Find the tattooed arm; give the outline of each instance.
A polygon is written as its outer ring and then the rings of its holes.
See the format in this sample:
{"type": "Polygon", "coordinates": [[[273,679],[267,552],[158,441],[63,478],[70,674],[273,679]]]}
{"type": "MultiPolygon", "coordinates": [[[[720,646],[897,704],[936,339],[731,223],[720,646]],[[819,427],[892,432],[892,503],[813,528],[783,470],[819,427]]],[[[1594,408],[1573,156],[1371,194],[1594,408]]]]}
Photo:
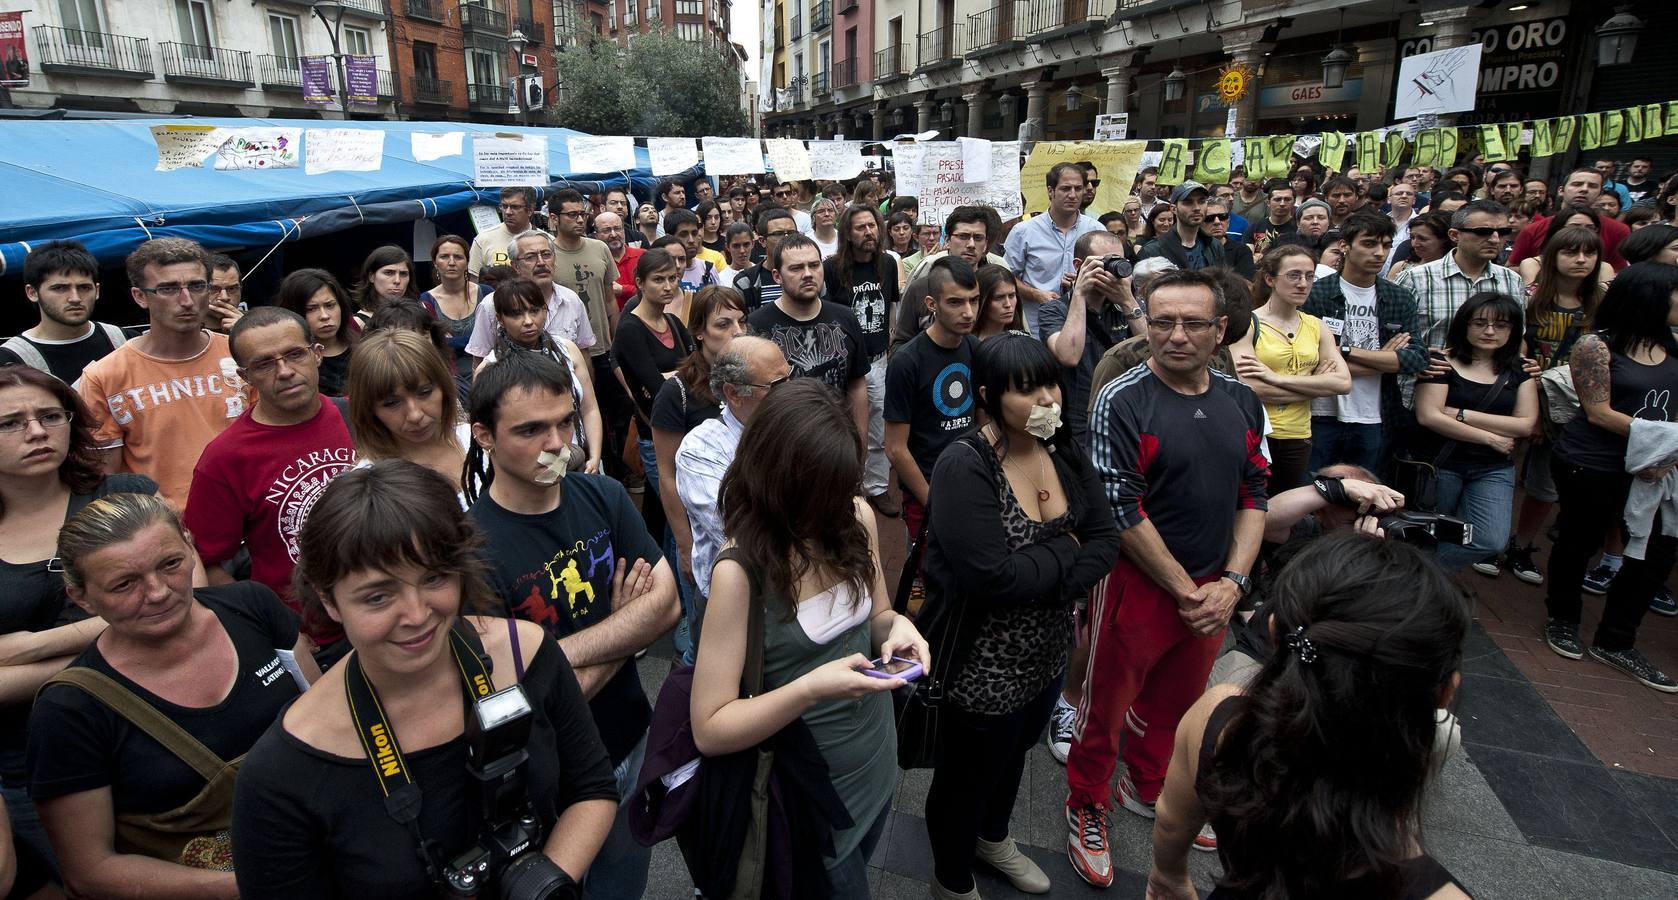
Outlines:
{"type": "Polygon", "coordinates": [[[1610,407],[1610,352],[1605,343],[1598,335],[1588,334],[1579,338],[1574,347],[1570,359],[1571,371],[1582,412],[1590,423],[1609,432],[1623,436],[1630,435],[1631,417],[1610,407]]]}

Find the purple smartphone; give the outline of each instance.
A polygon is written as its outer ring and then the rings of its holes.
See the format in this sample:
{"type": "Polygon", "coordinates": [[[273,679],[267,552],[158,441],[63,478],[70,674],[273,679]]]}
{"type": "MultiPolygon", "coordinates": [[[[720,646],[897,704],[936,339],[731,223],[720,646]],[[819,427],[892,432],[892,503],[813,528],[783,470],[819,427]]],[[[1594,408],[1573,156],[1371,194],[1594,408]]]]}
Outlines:
{"type": "Polygon", "coordinates": [[[916,661],[899,657],[893,657],[889,662],[881,659],[873,661],[870,668],[861,670],[865,675],[883,679],[900,678],[906,681],[911,681],[920,677],[923,673],[922,665],[916,661]]]}

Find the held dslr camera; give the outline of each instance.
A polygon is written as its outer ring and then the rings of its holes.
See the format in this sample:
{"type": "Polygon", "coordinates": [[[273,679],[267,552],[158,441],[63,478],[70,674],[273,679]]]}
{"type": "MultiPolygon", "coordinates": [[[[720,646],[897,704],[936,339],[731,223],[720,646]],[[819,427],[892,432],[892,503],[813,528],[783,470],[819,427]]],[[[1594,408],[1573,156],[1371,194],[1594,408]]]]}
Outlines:
{"type": "Polygon", "coordinates": [[[1474,527],[1471,523],[1451,516],[1418,510],[1399,509],[1378,517],[1378,524],[1387,540],[1398,540],[1427,550],[1441,544],[1454,545],[1468,545],[1473,541],[1474,527]]]}
{"type": "Polygon", "coordinates": [[[1133,266],[1127,259],[1120,255],[1108,255],[1103,259],[1102,268],[1115,278],[1128,279],[1133,273],[1133,266]]]}
{"type": "Polygon", "coordinates": [[[581,891],[571,878],[540,851],[546,836],[527,795],[528,753],[525,748],[530,734],[532,711],[522,686],[515,684],[472,702],[468,710],[466,730],[469,752],[467,773],[476,790],[481,825],[477,843],[443,866],[443,896],[449,900],[496,897],[500,900],[578,900],[581,891]]]}

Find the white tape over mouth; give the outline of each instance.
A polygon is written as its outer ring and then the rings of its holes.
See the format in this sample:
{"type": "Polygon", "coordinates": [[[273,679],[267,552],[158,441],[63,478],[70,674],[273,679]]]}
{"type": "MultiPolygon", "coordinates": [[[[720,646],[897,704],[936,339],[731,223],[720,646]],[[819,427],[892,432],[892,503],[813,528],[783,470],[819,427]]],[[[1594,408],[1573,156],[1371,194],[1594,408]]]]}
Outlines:
{"type": "Polygon", "coordinates": [[[567,446],[558,453],[543,451],[539,454],[536,461],[543,469],[534,479],[538,484],[547,485],[555,484],[565,476],[572,451],[571,447],[567,446]]]}

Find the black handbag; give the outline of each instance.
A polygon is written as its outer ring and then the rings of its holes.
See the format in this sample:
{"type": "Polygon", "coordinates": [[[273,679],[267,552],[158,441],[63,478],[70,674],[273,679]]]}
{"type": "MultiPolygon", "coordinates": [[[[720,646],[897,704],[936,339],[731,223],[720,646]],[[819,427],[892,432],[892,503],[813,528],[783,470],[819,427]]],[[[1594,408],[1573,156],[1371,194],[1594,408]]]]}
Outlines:
{"type": "MultiPolygon", "coordinates": [[[[1437,472],[1453,452],[1459,442],[1452,439],[1445,441],[1439,452],[1431,462],[1401,457],[1395,460],[1392,488],[1404,496],[1404,506],[1408,509],[1437,513],[1437,472]]],[[[1483,412],[1494,402],[1509,380],[1509,372],[1504,371],[1483,396],[1481,403],[1473,411],[1483,412]]]]}
{"type": "MultiPolygon", "coordinates": [[[[934,768],[940,763],[939,719],[945,691],[945,680],[955,672],[951,653],[944,652],[954,643],[948,639],[959,632],[966,605],[958,603],[943,616],[938,636],[926,635],[930,645],[937,648],[932,669],[914,682],[894,692],[893,699],[897,725],[898,764],[901,769],[934,768]]],[[[929,502],[919,532],[909,549],[894,597],[893,609],[900,614],[905,614],[929,534],[930,508],[929,502]]]]}

